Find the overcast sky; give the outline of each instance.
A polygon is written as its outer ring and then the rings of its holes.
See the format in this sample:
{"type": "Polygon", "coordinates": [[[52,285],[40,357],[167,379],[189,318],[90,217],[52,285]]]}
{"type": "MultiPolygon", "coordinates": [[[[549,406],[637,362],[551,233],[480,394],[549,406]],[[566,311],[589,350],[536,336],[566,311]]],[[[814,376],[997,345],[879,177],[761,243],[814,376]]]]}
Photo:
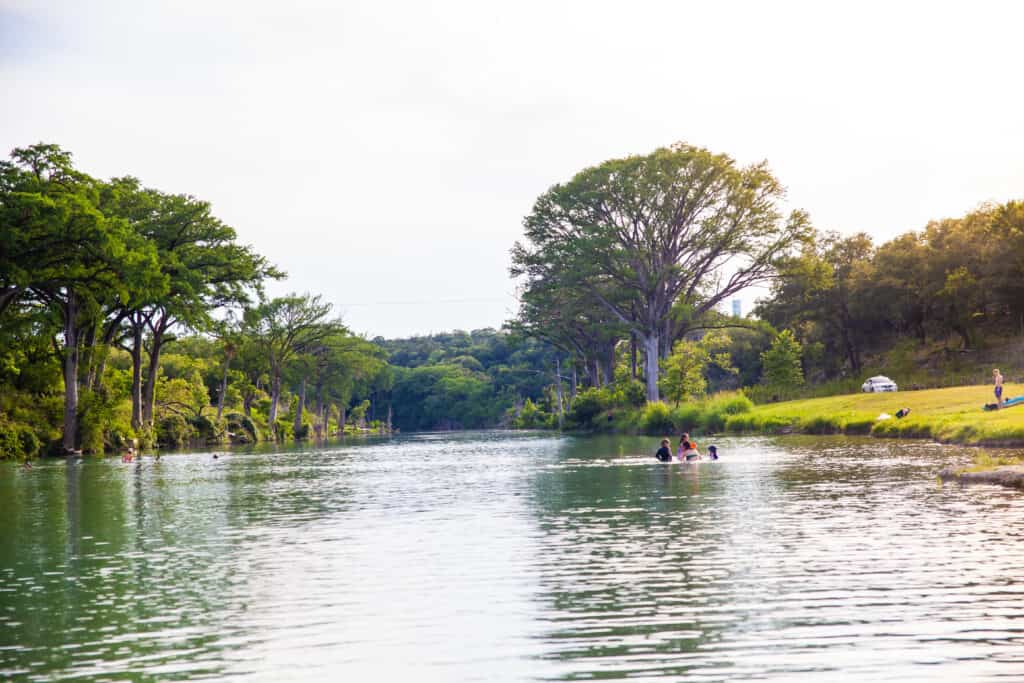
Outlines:
{"type": "Polygon", "coordinates": [[[355,331],[387,337],[498,325],[514,314],[514,286],[508,277],[509,251],[536,196],[586,166],[682,140],[731,155],[743,163],[766,159],[788,189],[790,205],[807,209],[816,226],[886,239],[936,218],[959,215],[984,201],[1024,198],[1024,66],[1019,35],[1024,4],[987,2],[547,2],[280,1],[0,0],[0,152],[44,140],[72,150],[80,169],[100,177],[132,174],[151,187],[203,197],[247,241],[290,274],[271,290],[323,293],[355,331]]]}

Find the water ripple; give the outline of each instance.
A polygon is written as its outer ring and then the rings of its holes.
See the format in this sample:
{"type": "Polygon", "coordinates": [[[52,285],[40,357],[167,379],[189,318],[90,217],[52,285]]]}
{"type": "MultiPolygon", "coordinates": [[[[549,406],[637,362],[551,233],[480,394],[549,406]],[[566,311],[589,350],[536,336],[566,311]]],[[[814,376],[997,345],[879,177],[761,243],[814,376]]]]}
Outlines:
{"type": "Polygon", "coordinates": [[[841,438],[722,439],[723,460],[692,466],[655,464],[650,440],[485,433],[413,436],[391,441],[272,453],[177,455],[130,464],[108,461],[42,464],[29,472],[0,464],[0,498],[8,515],[0,536],[0,676],[28,680],[196,680],[241,677],[258,680],[561,680],[612,679],[722,681],[747,680],[1007,680],[1024,672],[1024,584],[1017,579],[1024,562],[1024,496],[1003,489],[940,487],[934,476],[941,467],[968,459],[965,451],[929,444],[841,438]]]}

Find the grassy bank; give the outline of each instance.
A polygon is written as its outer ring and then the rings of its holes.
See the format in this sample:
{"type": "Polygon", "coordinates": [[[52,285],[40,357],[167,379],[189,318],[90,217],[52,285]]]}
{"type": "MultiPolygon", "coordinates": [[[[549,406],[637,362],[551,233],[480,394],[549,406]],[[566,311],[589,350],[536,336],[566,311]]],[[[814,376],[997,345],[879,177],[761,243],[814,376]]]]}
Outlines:
{"type": "MultiPolygon", "coordinates": [[[[849,433],[891,437],[932,438],[940,441],[977,445],[1024,445],[1024,405],[999,411],[983,412],[982,405],[993,400],[992,386],[962,386],[949,388],[882,394],[853,394],[761,405],[726,419],[725,431],[736,433],[849,433]],[[910,415],[902,419],[893,418],[878,420],[881,413],[895,414],[900,408],[910,408],[910,415]]],[[[1021,385],[1007,385],[1004,396],[1010,397],[1020,395],[1024,390],[1021,385]]]]}
{"type": "MultiPolygon", "coordinates": [[[[644,434],[652,436],[677,435],[684,431],[702,435],[713,433],[762,434],[806,433],[811,434],[857,434],[896,438],[928,438],[967,445],[1024,446],[1024,405],[988,413],[982,410],[983,403],[994,401],[991,386],[980,385],[877,394],[858,393],[757,405],[740,393],[724,393],[699,401],[673,406],[662,403],[649,404],[643,407],[608,409],[594,415],[582,428],[587,431],[644,434]],[[900,408],[910,408],[910,414],[901,420],[894,416],[900,408]],[[878,419],[883,414],[891,415],[888,419],[878,419]]],[[[1012,397],[1024,393],[1024,385],[1007,385],[1005,396],[1012,397]]]]}

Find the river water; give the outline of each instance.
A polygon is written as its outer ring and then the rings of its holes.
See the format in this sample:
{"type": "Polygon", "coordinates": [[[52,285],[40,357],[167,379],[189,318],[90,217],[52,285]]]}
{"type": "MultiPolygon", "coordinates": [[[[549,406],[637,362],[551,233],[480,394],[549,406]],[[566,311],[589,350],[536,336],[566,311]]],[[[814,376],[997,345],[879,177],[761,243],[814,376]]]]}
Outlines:
{"type": "Polygon", "coordinates": [[[967,681],[1024,679],[1024,494],[999,488],[937,484],[940,467],[968,461],[968,453],[948,446],[851,438],[726,438],[718,441],[723,459],[694,466],[656,464],[654,439],[569,437],[494,432],[413,436],[280,452],[193,453],[124,464],[115,459],[41,463],[30,470],[0,462],[0,680],[197,680],[201,679],[395,681],[652,680],[967,681]]]}

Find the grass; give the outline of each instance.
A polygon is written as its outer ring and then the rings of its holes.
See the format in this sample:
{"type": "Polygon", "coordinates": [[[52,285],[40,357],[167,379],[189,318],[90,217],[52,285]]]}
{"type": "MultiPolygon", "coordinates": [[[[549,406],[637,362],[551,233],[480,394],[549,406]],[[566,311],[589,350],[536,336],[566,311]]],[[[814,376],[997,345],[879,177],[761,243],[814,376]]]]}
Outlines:
{"type": "MultiPolygon", "coordinates": [[[[983,403],[994,401],[991,386],[978,385],[893,393],[864,394],[860,393],[759,405],[749,411],[727,416],[723,430],[738,433],[826,433],[869,434],[877,436],[901,438],[930,438],[945,442],[995,446],[1024,445],[1024,405],[988,413],[982,410],[983,403]],[[911,412],[906,418],[877,419],[883,412],[894,416],[899,408],[909,408],[911,412]]],[[[1024,385],[1006,385],[1003,396],[1010,397],[1024,393],[1024,385]]]]}
{"type": "Polygon", "coordinates": [[[1004,466],[1013,466],[1024,465],[1024,457],[1019,454],[993,453],[989,451],[982,450],[975,455],[973,461],[973,465],[960,471],[960,473],[989,471],[1004,466]]]}

